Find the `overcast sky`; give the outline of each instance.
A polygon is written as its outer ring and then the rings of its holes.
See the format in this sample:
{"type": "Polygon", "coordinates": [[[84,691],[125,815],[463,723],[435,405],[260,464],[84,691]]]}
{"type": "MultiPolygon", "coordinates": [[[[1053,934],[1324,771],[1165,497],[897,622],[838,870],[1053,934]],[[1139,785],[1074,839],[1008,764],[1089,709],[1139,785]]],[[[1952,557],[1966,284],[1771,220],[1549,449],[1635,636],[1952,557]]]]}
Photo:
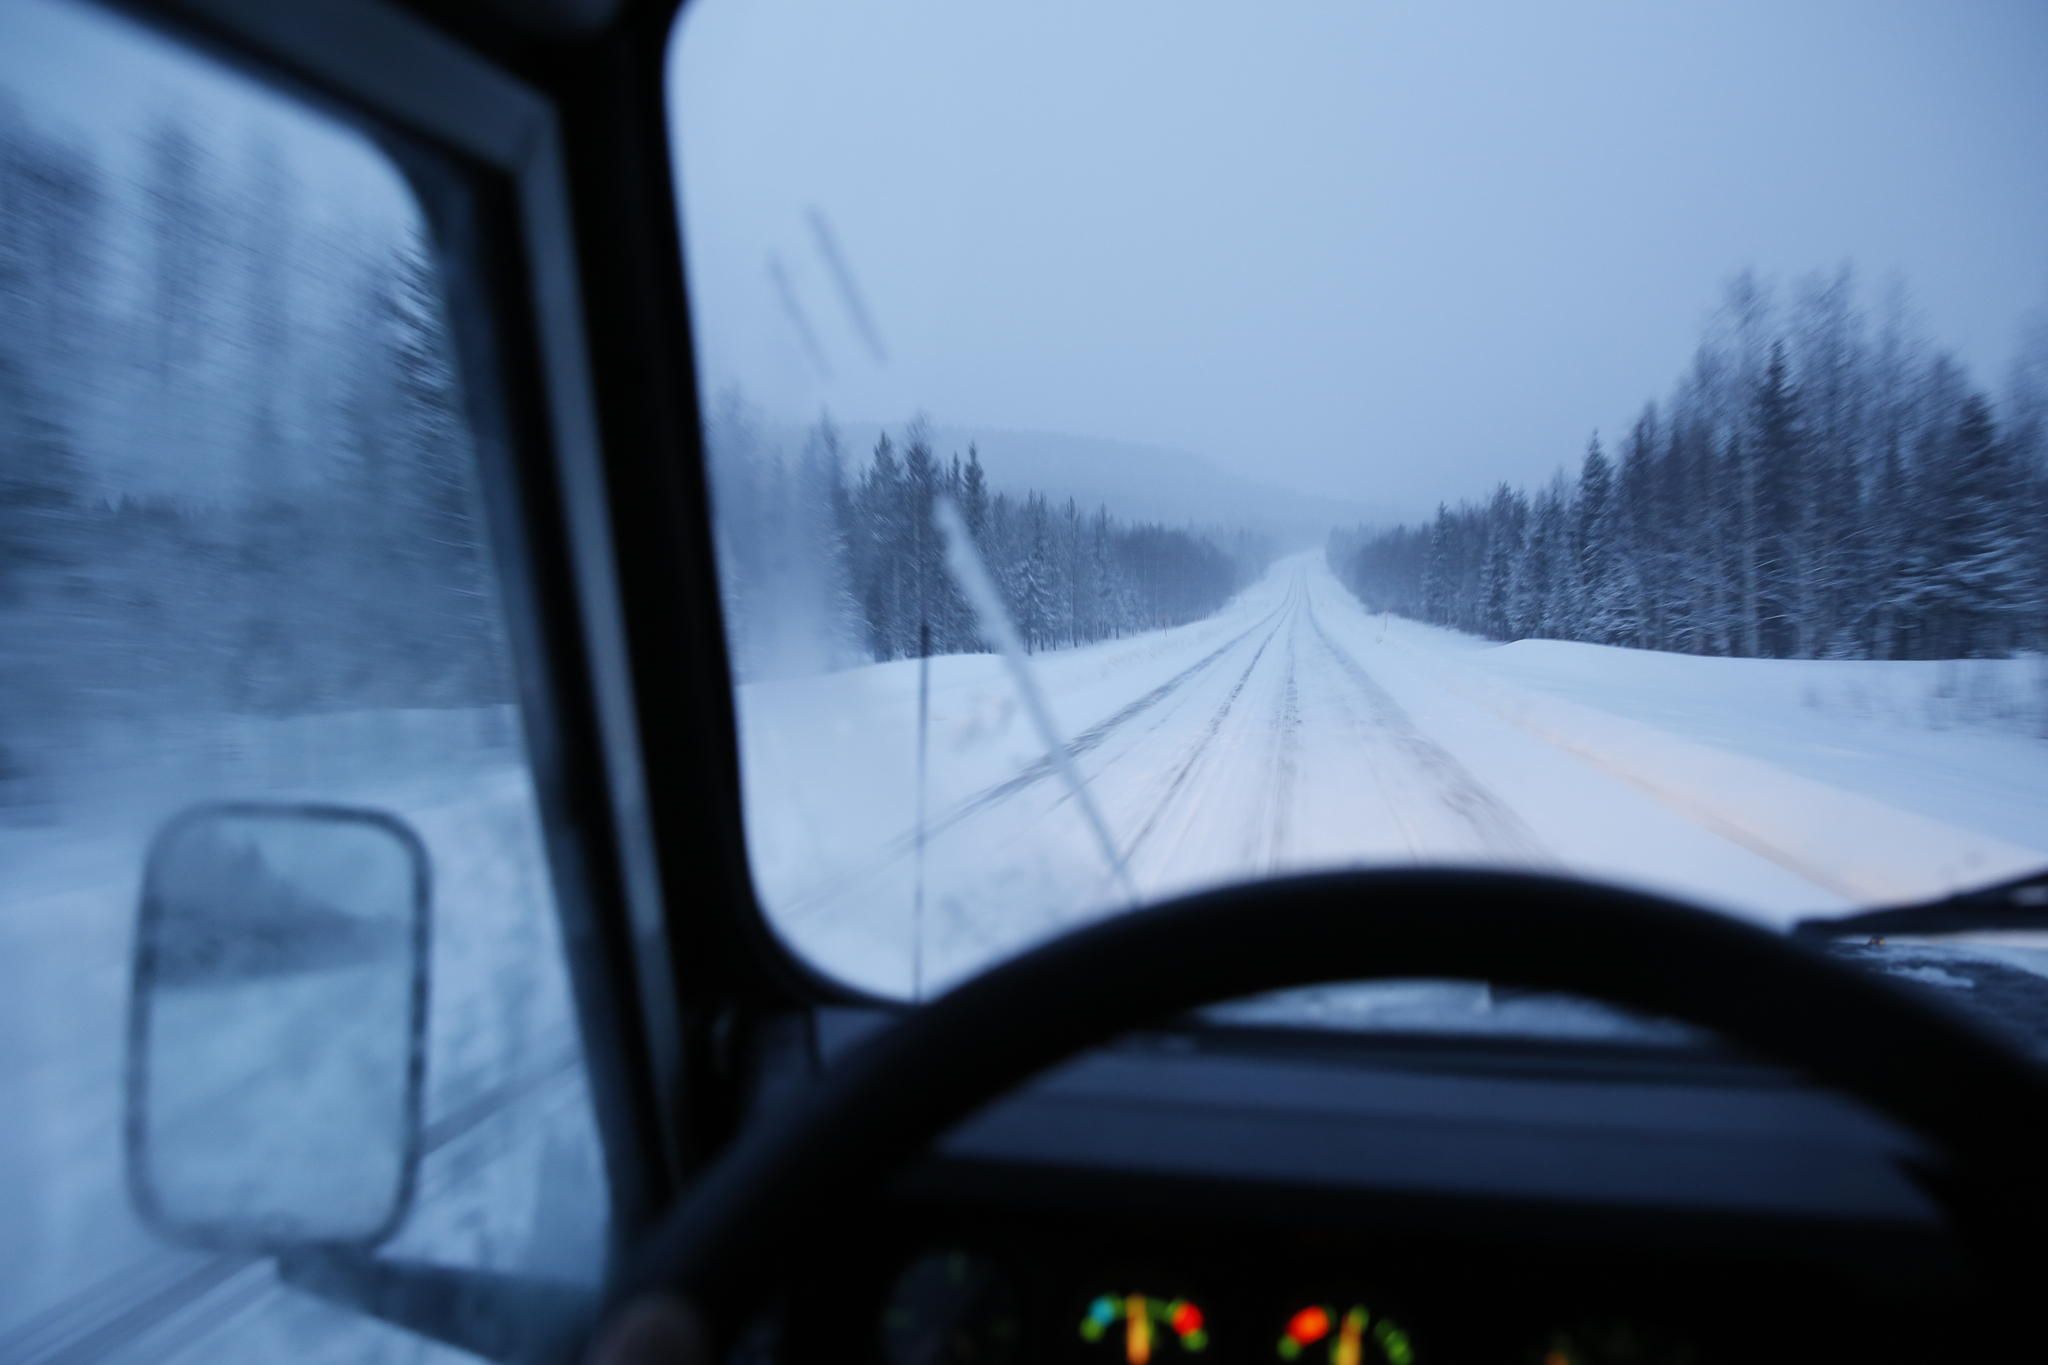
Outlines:
{"type": "MultiPolygon", "coordinates": [[[[680,27],[671,87],[699,341],[711,383],[736,382],[779,417],[898,421],[920,408],[951,427],[1036,429],[1181,447],[1248,475],[1409,512],[1575,462],[1589,429],[1617,430],[1681,371],[1725,278],[1747,264],[1781,283],[1853,260],[1873,301],[1890,271],[1906,275],[1931,335],[1959,352],[1983,385],[2000,384],[2025,312],[2048,305],[2048,9],[2040,0],[1721,0],[1699,4],[1177,0],[696,0],[680,27]],[[813,225],[821,215],[881,345],[866,340],[813,225]]],[[[0,80],[36,117],[94,139],[119,172],[154,115],[182,107],[235,155],[260,123],[299,168],[305,211],[392,222],[412,212],[395,174],[361,141],[201,62],[65,0],[0,0],[0,80]]]]}
{"type": "Polygon", "coordinates": [[[2048,5],[2037,0],[1493,4],[1356,0],[1071,0],[1025,5],[939,0],[697,0],[679,28],[671,96],[700,346],[712,383],[735,382],[777,414],[895,420],[921,407],[948,425],[1043,429],[1172,445],[1276,482],[1416,512],[1506,479],[1531,483],[1577,458],[1590,428],[1616,429],[1679,375],[1726,277],[1747,265],[1780,282],[1853,260],[1872,303],[1890,271],[1905,273],[1928,328],[1990,386],[2001,383],[2026,309],[2048,301],[2048,5]],[[867,345],[810,220],[822,214],[883,346],[867,345]]]}

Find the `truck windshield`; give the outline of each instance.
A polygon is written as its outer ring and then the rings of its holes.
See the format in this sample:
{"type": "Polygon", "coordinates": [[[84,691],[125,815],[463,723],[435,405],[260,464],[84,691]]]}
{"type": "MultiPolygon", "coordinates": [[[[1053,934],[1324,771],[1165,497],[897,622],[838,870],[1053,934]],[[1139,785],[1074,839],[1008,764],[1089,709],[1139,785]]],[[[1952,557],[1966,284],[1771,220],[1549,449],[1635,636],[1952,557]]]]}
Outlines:
{"type": "MultiPolygon", "coordinates": [[[[1087,918],[1201,887],[1303,870],[1420,862],[1536,868],[1653,887],[1766,922],[1939,895],[2048,864],[2048,88],[2036,79],[2048,15],[2023,8],[1818,5],[1354,7],[1131,3],[993,9],[911,1],[699,0],[681,18],[671,49],[671,114],[740,736],[748,846],[763,907],[790,947],[828,973],[881,993],[918,997],[1087,918]],[[950,560],[957,540],[981,563],[1023,671],[950,560]]],[[[1534,1016],[1475,989],[1284,1008],[1519,1028],[1534,1016]]],[[[1920,954],[1893,966],[1964,994],[1990,978],[1920,954]]],[[[2030,948],[2004,944],[1997,966],[2031,976],[2030,948]]]]}

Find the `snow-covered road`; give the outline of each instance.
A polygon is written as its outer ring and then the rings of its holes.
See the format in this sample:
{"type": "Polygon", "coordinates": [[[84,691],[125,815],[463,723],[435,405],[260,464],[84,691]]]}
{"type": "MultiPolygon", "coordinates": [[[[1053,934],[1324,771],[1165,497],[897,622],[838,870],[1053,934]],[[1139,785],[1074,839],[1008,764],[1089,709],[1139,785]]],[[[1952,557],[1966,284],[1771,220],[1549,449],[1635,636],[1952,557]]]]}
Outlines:
{"type": "MultiPolygon", "coordinates": [[[[1032,659],[1071,754],[1143,899],[1273,872],[1417,861],[1546,868],[1658,887],[1769,922],[1855,902],[1923,895],[2048,863],[2048,740],[1922,706],[1954,665],[1698,659],[1544,641],[1497,646],[1366,612],[1314,555],[1283,560],[1212,619],[1032,659]]],[[[930,991],[1036,939],[1126,904],[1119,882],[1021,707],[1001,660],[985,655],[933,659],[924,850],[916,837],[918,662],[905,660],[739,690],[749,849],[771,922],[816,965],[875,991],[930,991]]],[[[419,1359],[431,1350],[279,1287],[264,1263],[171,1250],[136,1227],[119,1180],[121,1026],[137,869],[161,809],[101,803],[54,831],[14,830],[0,932],[0,1091],[36,1122],[0,1128],[0,1360],[419,1359]]],[[[397,1253],[561,1276],[589,1272],[598,1257],[595,1160],[530,788],[504,757],[457,765],[428,745],[376,751],[423,756],[406,775],[309,788],[313,776],[237,774],[218,794],[317,795],[392,808],[418,825],[433,854],[438,900],[426,1168],[418,1206],[397,1253]]],[[[1454,1028],[1612,1027],[1439,986],[1393,1000],[1323,992],[1313,1013],[1454,1028]]],[[[179,770],[133,784],[170,806],[215,793],[179,770]]],[[[2027,661],[1975,661],[2027,684],[2027,661]]],[[[368,751],[347,720],[337,753],[368,751]]],[[[1254,1007],[1301,1014],[1299,999],[1254,1007]]]]}
{"type": "MultiPolygon", "coordinates": [[[[1597,658],[1578,702],[1530,691],[1498,668],[1500,651],[1365,612],[1315,555],[1286,559],[1216,618],[1180,630],[1040,657],[1035,665],[1067,731],[1067,750],[1102,813],[1139,894],[1146,899],[1270,872],[1419,861],[1563,870],[1662,888],[1773,923],[1860,900],[1926,893],[2048,861],[2048,850],[1881,802],[1782,765],[1698,742],[1601,707],[1600,675],[1628,662],[1597,658]]],[[[1036,745],[996,659],[960,656],[932,661],[931,762],[922,853],[916,833],[914,661],[742,691],[743,755],[757,875],[774,921],[803,953],[860,985],[891,992],[931,988],[1061,927],[1116,908],[1124,898],[1067,785],[1036,745]]],[[[2048,807],[2048,779],[2034,793],[2048,807]]]]}

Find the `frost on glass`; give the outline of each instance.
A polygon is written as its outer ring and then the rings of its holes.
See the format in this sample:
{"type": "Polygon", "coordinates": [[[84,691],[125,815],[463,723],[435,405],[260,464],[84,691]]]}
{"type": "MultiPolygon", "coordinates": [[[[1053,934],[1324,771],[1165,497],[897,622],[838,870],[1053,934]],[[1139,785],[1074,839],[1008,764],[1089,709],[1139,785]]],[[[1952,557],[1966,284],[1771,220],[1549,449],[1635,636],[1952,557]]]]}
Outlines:
{"type": "Polygon", "coordinates": [[[371,143],[274,92],[91,6],[17,0],[0,7],[0,868],[0,1099],[13,1119],[0,1134],[0,1358],[269,1359],[421,1349],[275,1285],[260,1262],[241,1268],[161,1245],[135,1221],[120,1177],[123,1041],[138,884],[150,838],[170,815],[206,800],[296,800],[374,806],[412,823],[428,847],[437,887],[420,1194],[393,1250],[435,1262],[590,1279],[602,1269],[605,1201],[477,484],[477,461],[436,252],[407,186],[371,143]]]}

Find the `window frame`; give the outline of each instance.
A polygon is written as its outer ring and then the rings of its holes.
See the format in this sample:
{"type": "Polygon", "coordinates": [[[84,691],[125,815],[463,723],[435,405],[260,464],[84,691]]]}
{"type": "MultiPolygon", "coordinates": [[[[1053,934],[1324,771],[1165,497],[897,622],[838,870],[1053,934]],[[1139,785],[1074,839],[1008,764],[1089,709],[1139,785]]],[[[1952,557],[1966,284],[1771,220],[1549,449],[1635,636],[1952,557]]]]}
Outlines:
{"type": "Polygon", "coordinates": [[[715,581],[692,357],[662,98],[666,38],[680,0],[627,5],[608,27],[572,22],[552,33],[462,6],[354,0],[278,5],[261,0],[77,0],[117,11],[370,138],[408,181],[425,218],[459,362],[544,842],[606,1169],[612,1256],[631,1246],[738,1124],[735,1031],[763,1014],[868,998],[824,977],[787,950],[763,919],[745,860],[734,717],[715,581]]]}

